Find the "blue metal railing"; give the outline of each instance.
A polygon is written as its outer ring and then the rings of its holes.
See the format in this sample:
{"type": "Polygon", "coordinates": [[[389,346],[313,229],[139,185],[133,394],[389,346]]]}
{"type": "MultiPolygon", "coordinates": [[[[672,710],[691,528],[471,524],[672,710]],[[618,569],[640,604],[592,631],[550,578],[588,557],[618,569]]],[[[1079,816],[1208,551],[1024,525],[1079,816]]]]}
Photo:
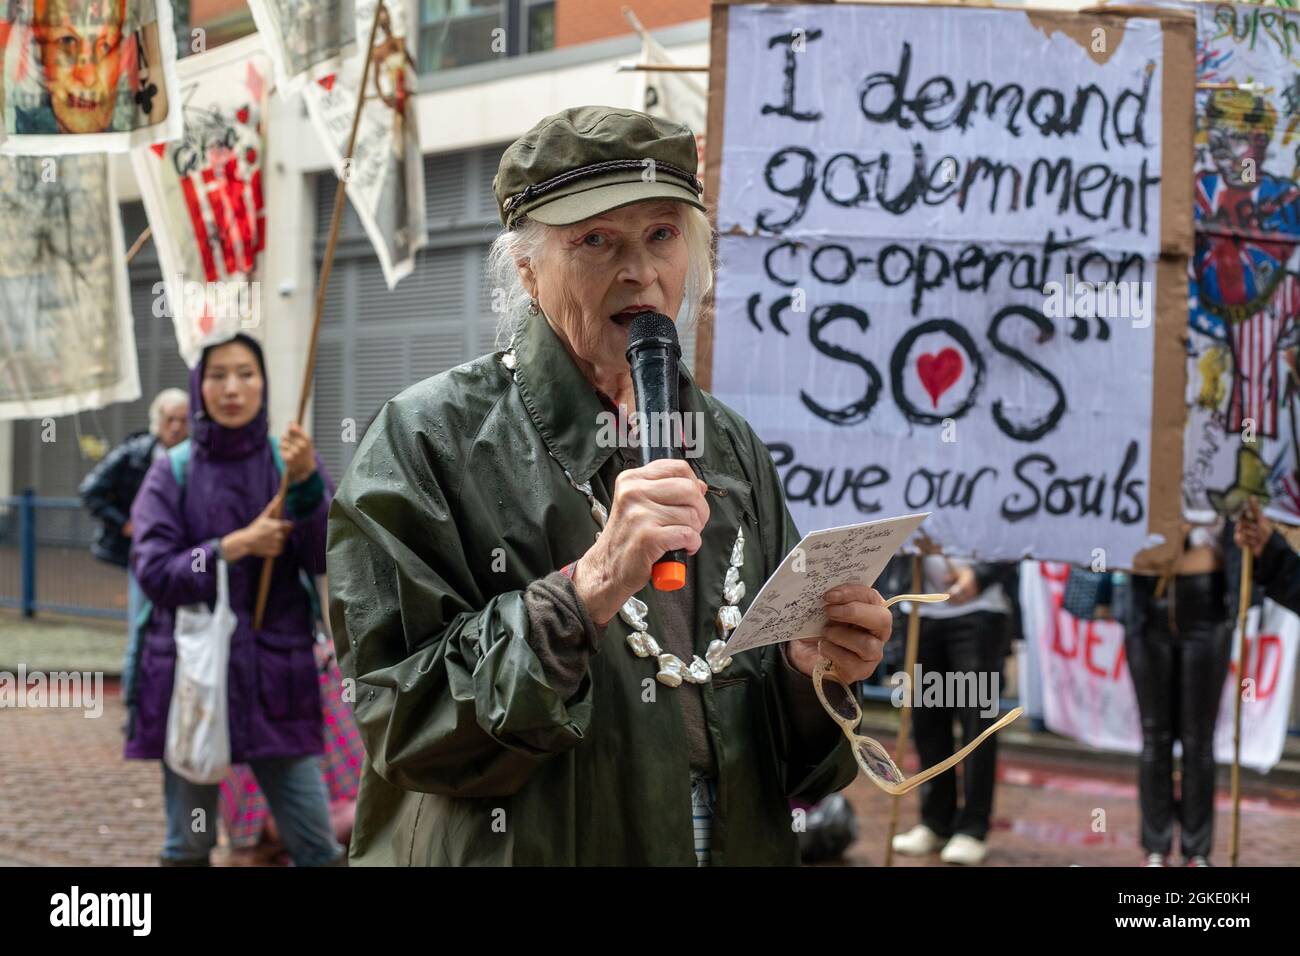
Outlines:
{"type": "Polygon", "coordinates": [[[0,497],[0,607],[18,608],[25,618],[43,612],[122,620],[126,620],[126,577],[123,570],[95,560],[88,550],[97,524],[77,497],[38,497],[30,487],[17,496],[0,497]]]}

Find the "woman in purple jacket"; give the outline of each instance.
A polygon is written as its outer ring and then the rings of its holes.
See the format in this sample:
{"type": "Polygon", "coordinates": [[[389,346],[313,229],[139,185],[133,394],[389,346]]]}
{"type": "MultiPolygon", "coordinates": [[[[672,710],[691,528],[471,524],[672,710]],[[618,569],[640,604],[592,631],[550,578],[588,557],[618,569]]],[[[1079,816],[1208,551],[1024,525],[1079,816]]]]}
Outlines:
{"type": "MultiPolygon", "coordinates": [[[[183,485],[177,482],[169,457],[153,463],[130,510],[134,529],[131,566],[153,608],[144,637],[138,677],[138,714],[124,756],[136,759],[161,759],[175,668],[174,613],[177,606],[215,601],[218,559],[228,562],[229,598],[238,621],[231,643],[228,677],[229,727],[233,763],[249,763],[264,792],[291,857],[297,865],[341,864],[346,857],[332,835],[327,796],[316,755],[323,751],[321,700],[313,652],[314,614],[300,571],[312,578],[324,572],[327,513],[333,490],[309,437],[294,423],[278,444],[290,485],[283,521],[267,513],[281,479],[268,435],[265,365],[259,344],[243,335],[207,349],[190,376],[190,452],[183,485]],[[262,630],[254,632],[251,620],[265,557],[276,557],[262,630]]],[[[193,785],[163,766],[167,829],[161,860],[164,865],[205,865],[216,840],[218,785],[193,785]]]]}

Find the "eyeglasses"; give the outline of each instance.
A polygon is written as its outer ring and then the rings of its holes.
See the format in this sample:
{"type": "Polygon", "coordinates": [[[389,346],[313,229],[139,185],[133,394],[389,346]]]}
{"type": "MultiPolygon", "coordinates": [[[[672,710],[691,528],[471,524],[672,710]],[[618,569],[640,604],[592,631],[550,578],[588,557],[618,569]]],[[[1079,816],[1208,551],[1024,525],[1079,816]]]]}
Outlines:
{"type": "MultiPolygon", "coordinates": [[[[958,764],[990,736],[1008,725],[1022,715],[1024,708],[1018,707],[1009,712],[950,757],[910,778],[906,777],[881,744],[875,739],[855,732],[862,718],[862,712],[852,689],[834,676],[832,663],[823,657],[814,667],[813,680],[816,692],[825,710],[840,727],[852,745],[858,764],[878,787],[895,796],[900,796],[958,764]]],[[[935,603],[947,600],[948,594],[899,595],[885,602],[885,608],[901,601],[935,603]]]]}

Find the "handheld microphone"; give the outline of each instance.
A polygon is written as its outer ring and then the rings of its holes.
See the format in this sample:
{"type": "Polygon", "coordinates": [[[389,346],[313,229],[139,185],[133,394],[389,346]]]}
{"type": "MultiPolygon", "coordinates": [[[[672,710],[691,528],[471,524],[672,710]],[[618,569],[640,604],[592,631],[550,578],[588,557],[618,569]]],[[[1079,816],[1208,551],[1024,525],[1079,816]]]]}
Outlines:
{"type": "MultiPolygon", "coordinates": [[[[677,445],[676,424],[679,420],[678,399],[678,363],[681,354],[674,321],[660,313],[647,311],[636,314],[631,323],[626,354],[631,370],[640,425],[640,447],[643,465],[658,459],[682,457],[677,445]],[[665,424],[670,431],[665,437],[665,424]]],[[[681,589],[686,581],[685,552],[673,549],[654,563],[651,580],[657,590],[670,591],[681,589]]]]}

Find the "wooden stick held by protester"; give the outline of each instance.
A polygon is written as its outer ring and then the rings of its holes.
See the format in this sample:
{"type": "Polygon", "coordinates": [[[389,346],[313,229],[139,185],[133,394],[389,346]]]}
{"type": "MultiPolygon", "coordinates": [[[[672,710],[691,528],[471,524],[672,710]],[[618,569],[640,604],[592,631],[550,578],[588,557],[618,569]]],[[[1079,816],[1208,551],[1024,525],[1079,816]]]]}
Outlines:
{"type": "MultiPolygon", "coordinates": [[[[312,329],[307,354],[307,362],[295,422],[300,423],[305,416],[306,405],[311,392],[320,326],[342,218],[347,181],[346,177],[340,177],[336,191],[329,234],[316,291],[312,329]]],[[[345,171],[349,168],[353,155],[360,117],[364,105],[365,79],[369,73],[376,35],[382,15],[386,13],[383,0],[378,1],[372,22],[362,71],[357,103],[353,118],[343,165],[345,171]]],[[[274,558],[269,557],[264,560],[253,620],[254,630],[260,630],[270,589],[274,558]]],[[[276,506],[272,513],[279,516],[288,490],[287,469],[274,499],[276,506]]]]}

